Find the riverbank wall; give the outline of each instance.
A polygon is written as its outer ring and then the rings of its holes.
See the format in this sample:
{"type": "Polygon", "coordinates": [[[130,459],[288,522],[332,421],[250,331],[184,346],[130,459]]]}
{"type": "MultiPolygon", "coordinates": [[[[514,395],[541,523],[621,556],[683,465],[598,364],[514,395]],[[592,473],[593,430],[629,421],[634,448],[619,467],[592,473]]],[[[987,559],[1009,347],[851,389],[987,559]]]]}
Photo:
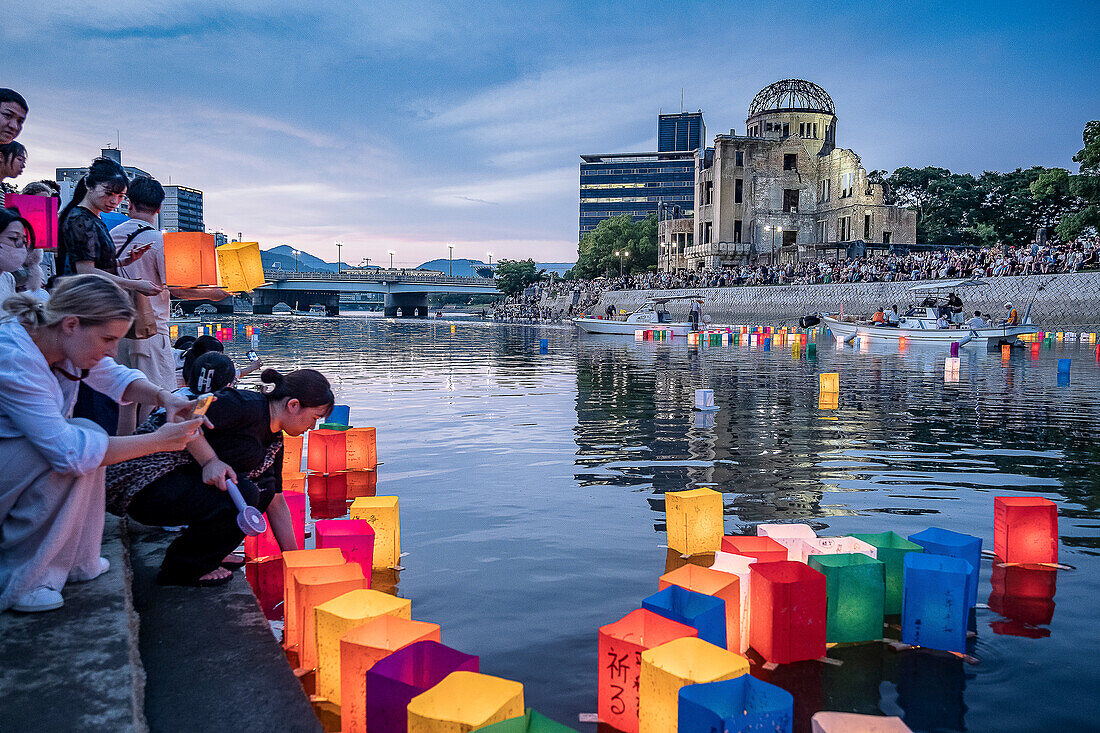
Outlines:
{"type": "MultiPolygon", "coordinates": [[[[880,306],[898,305],[902,310],[924,298],[911,290],[914,286],[932,284],[936,281],[900,282],[858,283],[652,290],[605,291],[597,304],[589,309],[589,314],[602,315],[609,304],[630,313],[653,297],[696,297],[704,299],[704,310],[715,323],[747,323],[790,324],[803,315],[843,310],[845,314],[871,314],[880,306]]],[[[1000,318],[1005,312],[1004,303],[1012,302],[1022,317],[1034,292],[1031,320],[1040,326],[1084,329],[1090,326],[1100,329],[1100,272],[987,278],[988,286],[959,289],[966,315],[978,310],[1000,318]]],[[[669,302],[668,309],[676,320],[687,320],[690,299],[669,302]]],[[[543,304],[555,311],[568,309],[570,296],[544,297],[543,304]]]]}

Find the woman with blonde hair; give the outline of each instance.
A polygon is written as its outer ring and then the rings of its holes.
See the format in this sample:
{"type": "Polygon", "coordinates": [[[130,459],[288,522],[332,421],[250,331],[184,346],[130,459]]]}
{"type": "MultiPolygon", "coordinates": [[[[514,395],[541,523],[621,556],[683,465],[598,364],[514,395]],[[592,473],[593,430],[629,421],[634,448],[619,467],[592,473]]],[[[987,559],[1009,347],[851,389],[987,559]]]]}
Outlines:
{"type": "Polygon", "coordinates": [[[0,466],[0,574],[0,610],[45,611],[61,607],[64,583],[91,580],[109,569],[109,563],[100,554],[104,517],[104,466],[157,452],[180,450],[197,434],[202,418],[180,421],[191,414],[191,402],[149,383],[140,372],[120,366],[113,359],[118,342],[133,322],[132,298],[103,275],[90,274],[61,279],[48,303],[27,292],[4,299],[0,321],[0,466]],[[79,384],[83,382],[118,401],[137,401],[164,406],[171,422],[155,432],[139,436],[111,437],[90,421],[70,418],[79,384]]]}

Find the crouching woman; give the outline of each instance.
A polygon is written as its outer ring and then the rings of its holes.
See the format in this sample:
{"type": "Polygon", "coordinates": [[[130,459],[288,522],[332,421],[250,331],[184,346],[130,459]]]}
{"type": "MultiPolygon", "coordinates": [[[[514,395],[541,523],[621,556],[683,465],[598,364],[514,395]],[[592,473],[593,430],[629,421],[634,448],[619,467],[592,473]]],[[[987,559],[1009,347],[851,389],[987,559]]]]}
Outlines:
{"type": "Polygon", "coordinates": [[[61,280],[47,303],[26,292],[5,299],[0,317],[0,475],[0,608],[28,612],[53,610],[63,605],[62,591],[67,581],[90,581],[110,568],[100,552],[104,520],[104,466],[160,451],[180,450],[198,434],[201,419],[177,422],[190,413],[190,402],[148,382],[141,372],[126,368],[113,361],[118,342],[133,322],[132,298],[104,277],[90,273],[61,280]],[[165,406],[170,422],[155,432],[140,436],[111,437],[90,421],[70,418],[81,381],[117,401],[165,406]]]}
{"type": "Polygon", "coordinates": [[[157,581],[163,585],[217,586],[232,577],[225,565],[240,565],[228,556],[245,538],[237,523],[238,512],[226,490],[226,480],[234,481],[247,504],[266,512],[273,533],[282,550],[298,549],[289,509],[281,493],[282,433],[298,436],[313,428],[317,420],[329,415],[335,400],[328,380],[316,370],[302,369],[283,375],[274,369],[265,369],[260,380],[270,387],[265,391],[221,389],[205,414],[211,426],[179,453],[139,459],[112,467],[107,476],[108,509],[149,525],[187,525],[180,536],[167,548],[157,581]]]}

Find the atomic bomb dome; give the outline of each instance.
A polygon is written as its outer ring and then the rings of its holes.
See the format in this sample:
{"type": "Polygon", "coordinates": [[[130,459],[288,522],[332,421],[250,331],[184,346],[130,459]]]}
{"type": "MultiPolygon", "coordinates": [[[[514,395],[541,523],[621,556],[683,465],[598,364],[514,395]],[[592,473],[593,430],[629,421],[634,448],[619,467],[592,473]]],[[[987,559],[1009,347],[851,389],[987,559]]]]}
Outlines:
{"type": "Polygon", "coordinates": [[[769,85],[756,94],[749,107],[749,118],[766,112],[783,111],[815,112],[836,115],[833,101],[826,91],[818,85],[808,81],[799,79],[785,79],[769,85]]]}

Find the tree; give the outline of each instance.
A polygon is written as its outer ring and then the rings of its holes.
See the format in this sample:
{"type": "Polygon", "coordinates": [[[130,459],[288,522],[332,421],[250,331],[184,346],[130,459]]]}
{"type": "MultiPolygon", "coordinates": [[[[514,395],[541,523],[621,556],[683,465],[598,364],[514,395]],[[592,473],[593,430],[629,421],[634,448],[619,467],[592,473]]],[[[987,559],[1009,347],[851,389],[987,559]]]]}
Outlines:
{"type": "Polygon", "coordinates": [[[1053,201],[1069,202],[1069,210],[1064,211],[1055,229],[1058,236],[1067,241],[1075,239],[1088,229],[1100,230],[1100,121],[1095,120],[1087,122],[1082,134],[1084,146],[1072,159],[1079,164],[1079,175],[1071,175],[1064,171],[1040,177],[1031,185],[1031,192],[1039,201],[1048,203],[1053,201]]]}
{"type": "Polygon", "coordinates": [[[531,284],[538,282],[546,274],[546,270],[538,270],[533,259],[519,260],[513,260],[503,259],[498,262],[496,269],[496,280],[497,288],[507,296],[518,294],[531,284]]]}
{"type": "Polygon", "coordinates": [[[619,274],[620,259],[614,252],[630,251],[630,257],[622,259],[623,273],[647,271],[648,266],[657,264],[657,216],[651,213],[646,219],[634,222],[628,214],[603,220],[593,230],[586,232],[578,246],[578,261],[574,268],[574,275],[585,278],[591,278],[601,275],[619,274]]]}

